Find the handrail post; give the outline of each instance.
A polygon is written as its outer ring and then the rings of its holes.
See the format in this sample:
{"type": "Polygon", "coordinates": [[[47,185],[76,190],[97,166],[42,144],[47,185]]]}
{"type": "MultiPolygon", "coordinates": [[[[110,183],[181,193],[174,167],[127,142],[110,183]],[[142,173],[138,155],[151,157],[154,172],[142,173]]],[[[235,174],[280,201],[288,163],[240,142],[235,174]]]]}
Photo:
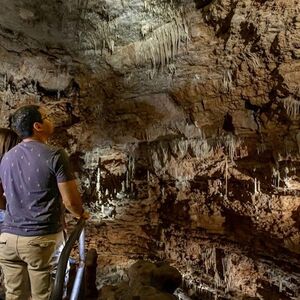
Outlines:
{"type": "Polygon", "coordinates": [[[82,287],[84,290],[84,281],[85,261],[85,232],[83,228],[79,240],[79,260],[80,258],[79,265],[77,271],[70,298],[70,300],[75,300],[79,299],[80,292],[82,291],[82,287]]]}
{"type": "Polygon", "coordinates": [[[85,230],[83,227],[79,240],[79,251],[80,261],[85,261],[85,230]]]}
{"type": "Polygon", "coordinates": [[[82,279],[84,279],[85,261],[85,235],[84,230],[85,220],[81,218],[77,223],[74,229],[70,235],[62,251],[58,262],[57,271],[53,288],[51,295],[50,300],[62,300],[63,290],[64,286],[65,274],[70,253],[76,241],[79,239],[79,257],[80,261],[72,291],[71,299],[79,299],[78,297],[81,285],[82,279]],[[76,288],[74,287],[76,283],[76,288]]]}

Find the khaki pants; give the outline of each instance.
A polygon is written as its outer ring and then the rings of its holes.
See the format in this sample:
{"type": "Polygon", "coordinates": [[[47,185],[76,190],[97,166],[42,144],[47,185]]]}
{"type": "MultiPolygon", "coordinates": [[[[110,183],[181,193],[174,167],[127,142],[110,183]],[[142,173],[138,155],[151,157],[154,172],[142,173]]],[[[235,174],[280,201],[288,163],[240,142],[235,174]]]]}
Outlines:
{"type": "Polygon", "coordinates": [[[0,264],[3,270],[4,276],[4,281],[6,289],[6,300],[27,300],[31,288],[32,300],[48,300],[51,293],[53,281],[51,274],[53,265],[51,265],[51,261],[53,254],[56,250],[64,241],[63,232],[42,236],[34,236],[28,237],[15,235],[7,233],[2,233],[0,236],[0,264]],[[26,284],[27,278],[29,278],[30,284],[26,284]]]}

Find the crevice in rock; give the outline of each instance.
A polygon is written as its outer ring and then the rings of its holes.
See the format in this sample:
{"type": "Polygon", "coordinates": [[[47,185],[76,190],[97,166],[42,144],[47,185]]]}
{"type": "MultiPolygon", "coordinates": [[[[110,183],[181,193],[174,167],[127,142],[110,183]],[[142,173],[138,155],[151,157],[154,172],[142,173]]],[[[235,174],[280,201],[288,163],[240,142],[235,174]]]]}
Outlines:
{"type": "Polygon", "coordinates": [[[234,134],[235,133],[235,129],[232,121],[233,121],[232,117],[228,112],[224,117],[223,127],[222,127],[226,132],[230,132],[234,134]]]}
{"type": "Polygon", "coordinates": [[[196,7],[197,9],[201,9],[207,6],[213,2],[213,0],[194,0],[196,4],[196,7]]]}

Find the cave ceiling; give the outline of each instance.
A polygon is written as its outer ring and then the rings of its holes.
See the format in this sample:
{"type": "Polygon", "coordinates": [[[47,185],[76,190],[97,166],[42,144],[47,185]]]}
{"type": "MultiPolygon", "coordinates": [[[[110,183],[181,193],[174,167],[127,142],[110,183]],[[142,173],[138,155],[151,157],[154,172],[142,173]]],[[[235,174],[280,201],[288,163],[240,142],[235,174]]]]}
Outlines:
{"type": "MultiPolygon", "coordinates": [[[[18,0],[2,1],[0,15],[2,87],[5,109],[15,108],[19,103],[38,101],[53,107],[57,117],[57,125],[75,131],[85,131],[87,126],[93,131],[102,132],[99,137],[115,142],[134,141],[147,141],[175,135],[185,136],[190,126],[209,137],[225,134],[236,135],[271,148],[276,148],[280,137],[298,152],[297,134],[300,91],[298,87],[300,68],[299,4],[296,0],[284,1],[262,1],[246,0],[190,1],[122,0],[110,1],[76,0],[58,1],[18,0]]],[[[7,118],[4,118],[3,125],[7,124],[7,118]]]]}

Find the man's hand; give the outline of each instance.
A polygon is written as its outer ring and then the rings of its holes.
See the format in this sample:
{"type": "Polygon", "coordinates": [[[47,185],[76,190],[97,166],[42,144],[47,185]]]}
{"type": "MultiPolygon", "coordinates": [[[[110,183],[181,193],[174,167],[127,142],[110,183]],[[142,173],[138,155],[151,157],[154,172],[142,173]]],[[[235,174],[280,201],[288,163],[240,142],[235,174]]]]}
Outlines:
{"type": "Polygon", "coordinates": [[[81,216],[82,219],[86,220],[90,218],[90,213],[88,211],[84,210],[81,216]]]}

